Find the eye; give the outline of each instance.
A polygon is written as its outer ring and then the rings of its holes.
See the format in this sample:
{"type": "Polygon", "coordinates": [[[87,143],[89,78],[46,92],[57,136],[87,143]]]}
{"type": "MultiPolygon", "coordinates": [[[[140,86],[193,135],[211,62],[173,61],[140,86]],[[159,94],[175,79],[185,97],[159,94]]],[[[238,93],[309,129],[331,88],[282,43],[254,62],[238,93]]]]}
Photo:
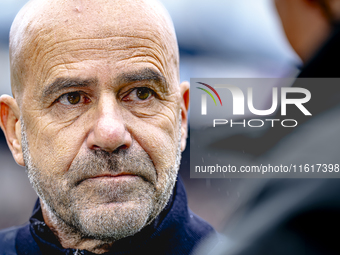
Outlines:
{"type": "Polygon", "coordinates": [[[58,101],[62,104],[67,105],[76,105],[80,103],[87,103],[90,99],[80,92],[73,92],[65,94],[60,97],[59,97],[58,101]]]}
{"type": "Polygon", "coordinates": [[[152,94],[151,90],[147,88],[143,87],[141,88],[137,88],[136,91],[137,97],[141,100],[145,100],[149,98],[152,94]]]}
{"type": "Polygon", "coordinates": [[[146,87],[139,87],[134,89],[127,95],[122,99],[125,101],[129,101],[142,100],[146,100],[152,96],[153,96],[154,93],[153,90],[150,89],[146,87]]]}

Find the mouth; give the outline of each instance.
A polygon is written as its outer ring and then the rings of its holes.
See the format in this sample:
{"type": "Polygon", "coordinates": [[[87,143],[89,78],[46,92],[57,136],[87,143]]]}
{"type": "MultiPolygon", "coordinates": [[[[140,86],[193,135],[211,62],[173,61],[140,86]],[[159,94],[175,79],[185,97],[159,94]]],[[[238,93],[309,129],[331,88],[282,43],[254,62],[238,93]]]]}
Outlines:
{"type": "Polygon", "coordinates": [[[113,179],[117,178],[132,177],[137,177],[137,175],[129,173],[123,172],[122,173],[116,174],[102,174],[98,175],[88,178],[89,180],[94,179],[113,179]]]}
{"type": "Polygon", "coordinates": [[[130,180],[140,177],[134,174],[128,173],[122,172],[124,173],[114,174],[102,174],[89,177],[82,180],[77,183],[77,185],[78,185],[85,181],[115,181],[130,180]]]}

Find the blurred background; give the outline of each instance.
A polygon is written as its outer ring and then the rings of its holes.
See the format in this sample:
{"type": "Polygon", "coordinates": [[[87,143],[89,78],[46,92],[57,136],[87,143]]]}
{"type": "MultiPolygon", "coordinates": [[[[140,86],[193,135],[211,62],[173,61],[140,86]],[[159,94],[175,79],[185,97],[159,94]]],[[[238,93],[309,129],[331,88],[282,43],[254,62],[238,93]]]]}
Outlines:
{"type": "MultiPolygon", "coordinates": [[[[208,1],[198,0],[162,0],[173,19],[179,43],[181,60],[180,65],[181,81],[197,78],[266,78],[295,77],[299,71],[301,61],[290,47],[284,34],[272,0],[212,0],[208,1]]],[[[209,222],[218,230],[222,230],[224,223],[228,220],[228,216],[237,207],[243,192],[239,185],[240,181],[236,179],[190,179],[189,166],[189,147],[183,155],[180,173],[187,189],[189,205],[194,212],[209,222]]],[[[0,131],[0,229],[25,223],[31,214],[36,196],[28,181],[24,168],[17,166],[8,149],[2,131],[0,131]]],[[[11,94],[9,72],[8,45],[8,37],[10,26],[17,12],[28,1],[24,0],[0,0],[0,94],[11,94]]]]}

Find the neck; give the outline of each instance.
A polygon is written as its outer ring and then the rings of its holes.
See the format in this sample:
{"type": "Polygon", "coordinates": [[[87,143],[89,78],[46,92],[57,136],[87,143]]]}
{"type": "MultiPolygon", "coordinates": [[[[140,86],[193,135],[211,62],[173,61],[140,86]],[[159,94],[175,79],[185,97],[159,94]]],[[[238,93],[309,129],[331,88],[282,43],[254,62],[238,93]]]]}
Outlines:
{"type": "Polygon", "coordinates": [[[46,224],[52,231],[59,241],[63,248],[69,248],[73,249],[86,250],[96,254],[101,254],[107,252],[112,246],[114,241],[100,240],[95,239],[83,236],[79,231],[68,225],[53,213],[47,205],[40,199],[41,206],[43,218],[46,224]]]}

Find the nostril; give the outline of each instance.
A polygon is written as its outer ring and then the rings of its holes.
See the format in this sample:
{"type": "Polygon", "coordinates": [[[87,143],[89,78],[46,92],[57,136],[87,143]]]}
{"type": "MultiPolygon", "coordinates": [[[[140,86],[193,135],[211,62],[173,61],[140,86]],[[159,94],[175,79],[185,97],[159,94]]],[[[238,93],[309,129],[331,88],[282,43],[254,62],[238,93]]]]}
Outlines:
{"type": "Polygon", "coordinates": [[[121,146],[117,149],[122,149],[123,150],[128,149],[128,146],[127,145],[123,145],[121,146]]]}
{"type": "Polygon", "coordinates": [[[115,150],[110,153],[114,154],[118,154],[119,152],[127,150],[127,149],[130,147],[126,145],[122,145],[120,146],[115,150]]]}

